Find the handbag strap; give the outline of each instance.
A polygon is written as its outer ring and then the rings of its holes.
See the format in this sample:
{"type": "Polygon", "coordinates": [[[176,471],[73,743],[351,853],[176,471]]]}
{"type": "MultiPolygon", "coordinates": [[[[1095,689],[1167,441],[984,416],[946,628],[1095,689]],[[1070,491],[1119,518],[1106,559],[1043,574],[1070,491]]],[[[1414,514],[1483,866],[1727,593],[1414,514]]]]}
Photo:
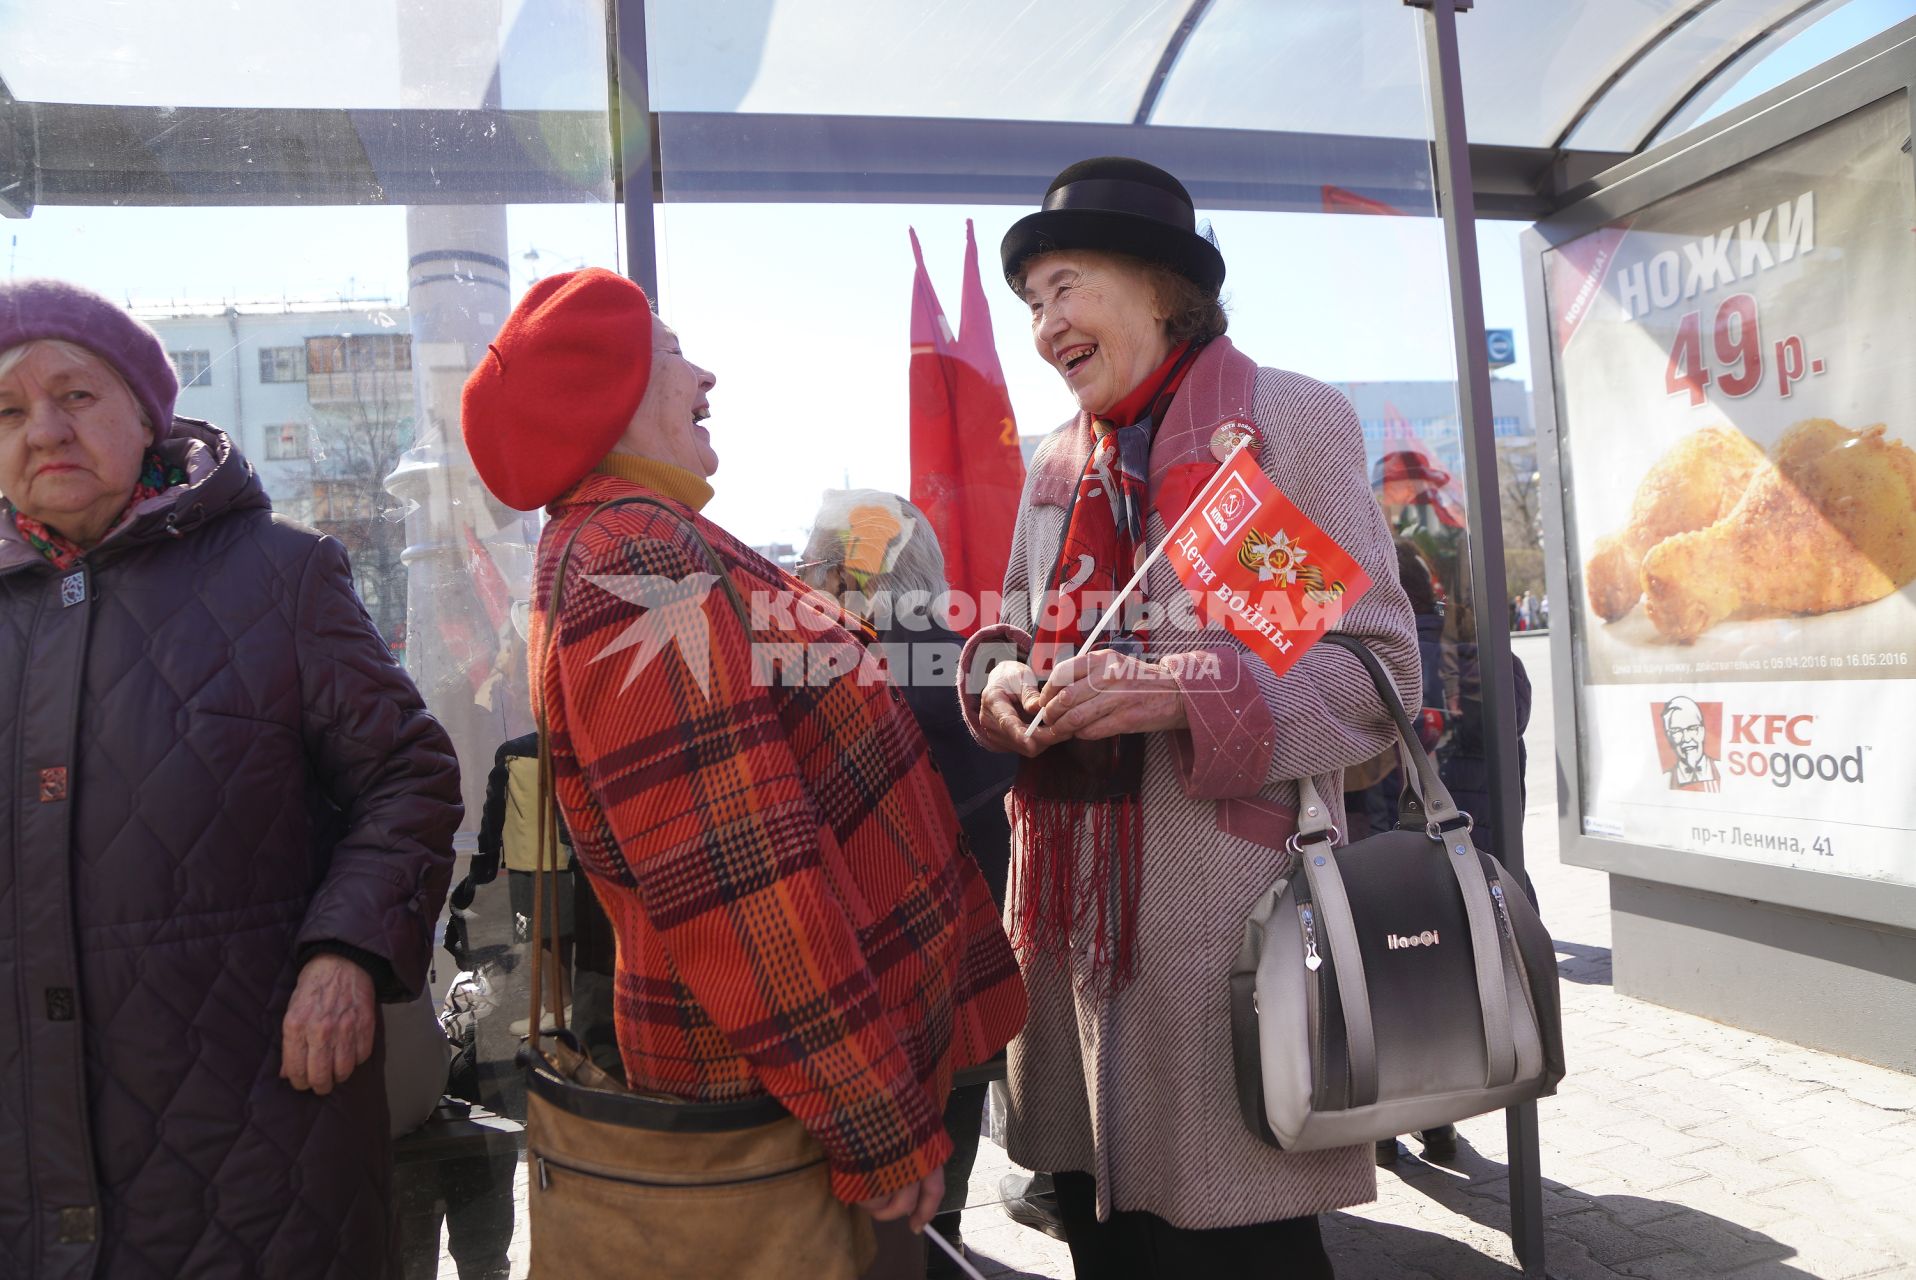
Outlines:
{"type": "Polygon", "coordinates": [[[1349,1105],[1354,1108],[1372,1105],[1377,1100],[1378,1084],[1375,1038],[1368,986],[1347,893],[1335,860],[1327,845],[1322,851],[1307,851],[1302,858],[1313,900],[1317,906],[1316,916],[1328,940],[1344,1019],[1351,1086],[1349,1105]]]}
{"type": "MultiPolygon", "coordinates": [[[[1320,639],[1355,655],[1370,676],[1382,703],[1391,715],[1398,734],[1400,751],[1411,767],[1407,774],[1407,785],[1413,788],[1423,807],[1427,831],[1434,839],[1453,826],[1469,830],[1471,818],[1457,807],[1428,753],[1423,749],[1387,675],[1375,654],[1361,639],[1343,632],[1326,632],[1320,639]]],[[[1313,779],[1307,777],[1299,780],[1300,808],[1296,839],[1301,845],[1335,840],[1335,829],[1330,820],[1330,810],[1322,802],[1313,779]]]]}
{"type": "MultiPolygon", "coordinates": [[[[1400,750],[1412,768],[1406,779],[1424,806],[1426,836],[1449,846],[1446,859],[1460,888],[1469,924],[1486,1051],[1486,1087],[1500,1087],[1514,1080],[1517,1062],[1502,961],[1502,947],[1488,886],[1469,834],[1472,820],[1455,805],[1430,756],[1420,745],[1384,670],[1369,646],[1349,634],[1330,632],[1321,638],[1358,656],[1398,728],[1400,750]]],[[[1330,947],[1345,1018],[1354,1107],[1376,1101],[1375,1045],[1367,986],[1348,898],[1334,857],[1328,855],[1337,834],[1312,778],[1299,780],[1300,808],[1294,851],[1300,854],[1330,947]]]]}
{"type": "MultiPolygon", "coordinates": [[[[546,896],[548,873],[556,873],[557,811],[546,702],[541,696],[537,712],[539,814],[532,928],[531,997],[528,1043],[536,1048],[543,1033],[541,1018],[544,989],[544,941],[548,927],[553,938],[559,935],[557,895],[546,896]]],[[[698,528],[664,500],[645,495],[629,495],[601,502],[573,529],[562,549],[551,586],[540,668],[544,672],[560,628],[560,611],[569,559],[580,534],[599,514],[613,507],[640,505],[655,507],[677,520],[682,528],[698,543],[748,636],[751,630],[747,608],[722,560],[698,528]]],[[[552,981],[556,1031],[565,1031],[565,1012],[556,968],[552,981]]]]}

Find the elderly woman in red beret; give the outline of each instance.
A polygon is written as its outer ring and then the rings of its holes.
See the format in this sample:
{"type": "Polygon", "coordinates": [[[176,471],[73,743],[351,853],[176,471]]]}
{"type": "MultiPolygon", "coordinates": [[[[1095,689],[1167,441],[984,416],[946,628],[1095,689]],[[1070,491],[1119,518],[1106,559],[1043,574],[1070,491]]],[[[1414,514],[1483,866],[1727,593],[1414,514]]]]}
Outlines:
{"type": "Polygon", "coordinates": [[[158,336],[105,298],[59,281],[0,283],[0,873],[0,968],[17,992],[0,1018],[0,1148],[20,1154],[0,1163],[0,1274],[13,1277],[240,1275],[355,1280],[385,1271],[391,1166],[376,1003],[411,1000],[421,991],[461,810],[453,749],[360,605],[340,543],[274,516],[258,477],[226,432],[173,414],[177,383],[158,336]]]}
{"type": "Polygon", "coordinates": [[[1258,1140],[1239,1121],[1225,991],[1250,904],[1282,871],[1303,777],[1338,797],[1342,770],[1371,759],[1394,740],[1387,713],[1357,660],[1330,645],[1314,647],[1280,678],[1219,624],[1200,621],[1165,556],[1146,571],[1141,592],[1153,611],[1125,616],[1102,651],[1073,657],[1093,627],[1092,611],[1123,584],[1240,437],[1278,488],[1364,568],[1375,586],[1343,615],[1341,628],[1367,640],[1406,696],[1419,690],[1416,637],[1388,534],[1366,482],[1362,436],[1351,406],[1337,391],[1294,372],[1260,366],[1224,337],[1223,256],[1196,228],[1191,196],[1172,174],[1140,161],[1109,156],[1069,166],[1049,186],[1042,209],[1015,223],[1001,245],[1006,280],[1029,308],[1037,355],[1060,375],[1080,411],[1041,442],[1027,478],[1005,582],[1005,624],[980,631],[968,646],[962,689],[975,689],[987,655],[1003,655],[965,709],[981,742],[1025,757],[1011,795],[1014,853],[1008,906],[1031,994],[1030,1023],[1009,1051],[1009,1153],[1024,1167],[1055,1173],[1058,1207],[1079,1277],[1329,1276],[1315,1214],[1374,1196],[1371,1148],[1281,1154],[1258,1140]]]}
{"type": "MultiPolygon", "coordinates": [[[[544,279],[523,298],[465,388],[462,429],[482,480],[513,508],[549,508],[537,562],[530,680],[549,738],[559,809],[618,938],[615,1004],[618,1042],[631,1088],[696,1103],[771,1099],[802,1127],[825,1195],[921,1230],[938,1207],[949,1143],[940,1119],[955,1069],[989,1060],[1024,1020],[1023,986],[984,879],[964,848],[949,797],[908,708],[879,670],[862,622],[701,516],[719,463],[705,421],[715,377],[692,362],[636,284],[605,270],[591,269],[544,279]],[[558,612],[549,611],[555,577],[570,544],[558,612]]],[[[648,1275],[785,1276],[805,1263],[764,1252],[768,1234],[742,1207],[681,1264],[647,1258],[648,1275]]],[[[852,1277],[868,1258],[865,1247],[806,1269],[807,1276],[852,1277]]],[[[661,1228],[671,1206],[633,1206],[661,1228]]]]}

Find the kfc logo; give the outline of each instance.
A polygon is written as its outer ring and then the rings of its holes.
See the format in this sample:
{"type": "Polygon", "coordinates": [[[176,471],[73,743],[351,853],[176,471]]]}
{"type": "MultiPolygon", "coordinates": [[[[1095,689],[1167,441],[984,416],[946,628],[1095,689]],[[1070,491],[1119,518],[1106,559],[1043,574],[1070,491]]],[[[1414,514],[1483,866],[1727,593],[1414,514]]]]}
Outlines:
{"type": "Polygon", "coordinates": [[[1721,790],[1720,762],[1722,751],[1722,703],[1699,703],[1686,696],[1678,696],[1651,706],[1661,732],[1658,745],[1660,762],[1671,790],[1715,793],[1721,790]]]}
{"type": "Polygon", "coordinates": [[[1809,714],[1726,713],[1723,703],[1700,703],[1683,695],[1650,706],[1659,728],[1659,758],[1671,790],[1719,793],[1725,771],[1733,779],[1760,779],[1779,789],[1810,782],[1864,783],[1869,749],[1858,743],[1841,755],[1817,748],[1816,716],[1809,714]]]}
{"type": "Polygon", "coordinates": [[[1203,518],[1219,539],[1232,539],[1255,514],[1262,504],[1239,474],[1235,471],[1203,510],[1203,518]]]}

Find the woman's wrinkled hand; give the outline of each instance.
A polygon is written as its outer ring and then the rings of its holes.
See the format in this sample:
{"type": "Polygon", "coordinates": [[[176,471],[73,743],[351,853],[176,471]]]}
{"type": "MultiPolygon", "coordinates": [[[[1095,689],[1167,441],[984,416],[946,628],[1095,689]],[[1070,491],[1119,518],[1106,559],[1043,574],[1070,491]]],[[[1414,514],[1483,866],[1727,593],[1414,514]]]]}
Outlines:
{"type": "Polygon", "coordinates": [[[1039,704],[1040,686],[1031,668],[1026,663],[1006,661],[993,666],[981,695],[978,717],[979,732],[988,747],[996,751],[1013,753],[1028,757],[1038,755],[1043,748],[1034,745],[1026,729],[1039,704]]]}
{"type": "Polygon", "coordinates": [[[375,1002],[372,978],[363,967],[342,956],[324,953],[315,956],[302,967],[282,1027],[282,1064],[280,1075],[296,1089],[326,1095],[370,1056],[374,1045],[375,1002]]]}
{"type": "Polygon", "coordinates": [[[1045,719],[1027,739],[1039,752],[1066,739],[1099,740],[1126,734],[1181,729],[1188,725],[1182,692],[1169,668],[1160,664],[1103,649],[1061,662],[1046,682],[1039,699],[1045,719]]]}
{"type": "Polygon", "coordinates": [[[912,1232],[921,1232],[936,1214],[944,1195],[945,1183],[943,1168],[938,1168],[922,1180],[886,1195],[859,1202],[859,1206],[877,1221],[889,1221],[908,1216],[912,1232]]]}

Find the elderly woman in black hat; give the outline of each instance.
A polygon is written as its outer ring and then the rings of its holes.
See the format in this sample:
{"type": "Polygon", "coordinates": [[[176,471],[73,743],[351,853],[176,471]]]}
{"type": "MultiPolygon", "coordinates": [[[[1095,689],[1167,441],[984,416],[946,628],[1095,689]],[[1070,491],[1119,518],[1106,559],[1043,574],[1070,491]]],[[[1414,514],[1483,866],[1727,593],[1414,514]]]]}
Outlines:
{"type": "Polygon", "coordinates": [[[1249,905],[1280,873],[1305,776],[1326,796],[1341,796],[1341,771],[1373,757],[1393,740],[1387,713],[1354,657],[1327,645],[1309,650],[1281,679],[1220,626],[1202,623],[1166,559],[1146,571],[1141,613],[1128,608],[1097,652],[1074,657],[1107,602],[1242,436],[1275,484],[1364,568],[1374,584],[1339,624],[1371,645],[1407,699],[1418,693],[1418,657],[1411,609],[1397,581],[1393,546],[1368,485],[1360,426],[1343,395],[1300,374],[1259,365],[1225,339],[1222,254],[1197,228],[1191,198],[1173,175],[1134,159],[1098,158],[1070,166],[1051,183],[1042,210],[1015,223],[1001,245],[1007,282],[1029,306],[1037,354],[1063,378],[1080,411],[1043,440],[1030,467],[1006,575],[1004,621],[967,645],[961,689],[984,688],[964,701],[970,727],[985,745],[1024,757],[1012,794],[1013,865],[1007,913],[1026,965],[1030,1021],[1010,1051],[1009,1151],[1022,1166],[1055,1173],[1060,1208],[1078,1276],[1331,1275],[1314,1215],[1374,1197],[1370,1147],[1281,1154],[1247,1131],[1238,1115],[1225,990],[1249,905]]]}

